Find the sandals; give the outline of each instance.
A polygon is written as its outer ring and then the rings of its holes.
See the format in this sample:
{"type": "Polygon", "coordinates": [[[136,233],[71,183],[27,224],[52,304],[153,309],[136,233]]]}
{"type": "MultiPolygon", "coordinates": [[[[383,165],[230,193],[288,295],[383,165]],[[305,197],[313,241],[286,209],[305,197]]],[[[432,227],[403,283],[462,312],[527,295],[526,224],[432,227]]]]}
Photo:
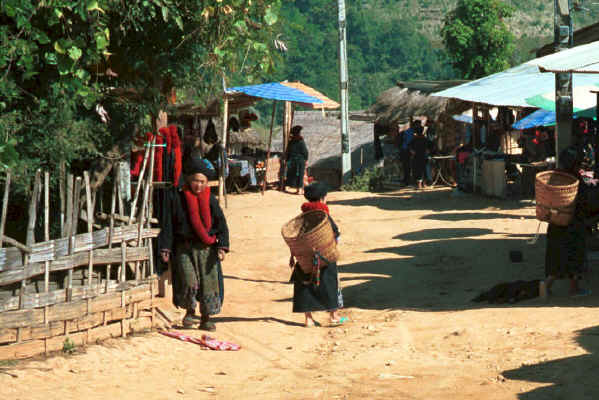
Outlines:
{"type": "Polygon", "coordinates": [[[346,317],[341,317],[337,320],[331,320],[330,323],[331,326],[339,326],[344,324],[344,323],[349,321],[350,320],[346,317]]]}

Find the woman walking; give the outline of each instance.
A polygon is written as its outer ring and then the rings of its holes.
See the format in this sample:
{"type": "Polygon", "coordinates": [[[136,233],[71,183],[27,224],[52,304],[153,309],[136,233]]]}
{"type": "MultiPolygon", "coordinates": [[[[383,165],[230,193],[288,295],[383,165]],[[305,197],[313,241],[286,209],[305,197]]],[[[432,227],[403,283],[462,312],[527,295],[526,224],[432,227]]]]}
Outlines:
{"type": "Polygon", "coordinates": [[[226,220],[216,198],[211,195],[207,180],[215,177],[215,170],[207,160],[195,158],[190,160],[186,167],[186,182],[183,188],[169,196],[171,216],[163,218],[160,235],[158,241],[162,262],[172,262],[173,285],[173,301],[176,306],[186,310],[182,325],[189,327],[199,324],[200,329],[212,331],[216,329],[210,317],[221,312],[224,296],[223,277],[221,263],[229,249],[229,234],[226,220]],[[201,316],[197,316],[195,312],[198,302],[201,316]]]}

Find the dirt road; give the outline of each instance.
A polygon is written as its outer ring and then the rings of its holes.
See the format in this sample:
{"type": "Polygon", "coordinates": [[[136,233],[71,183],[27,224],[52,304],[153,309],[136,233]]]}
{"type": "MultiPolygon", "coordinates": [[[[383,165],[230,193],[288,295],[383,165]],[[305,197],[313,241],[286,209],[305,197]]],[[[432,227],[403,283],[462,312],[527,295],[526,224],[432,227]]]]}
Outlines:
{"type": "Polygon", "coordinates": [[[557,284],[547,304],[537,299],[510,305],[493,305],[470,302],[479,292],[503,281],[543,278],[544,236],[534,245],[527,244],[538,226],[530,203],[487,199],[467,195],[454,197],[448,189],[421,192],[405,191],[380,194],[336,192],[328,196],[331,212],[342,231],[340,275],[349,323],[339,327],[327,327],[325,313],[315,314],[324,327],[304,328],[302,315],[291,313],[288,252],[279,232],[283,223],[298,213],[303,197],[274,192],[231,196],[226,212],[232,234],[232,250],[225,263],[225,307],[217,319],[216,337],[242,344],[240,352],[203,351],[200,347],[152,333],[88,347],[73,356],[60,355],[47,359],[0,365],[0,396],[9,399],[243,399],[599,399],[599,384],[594,372],[599,365],[599,321],[596,272],[592,282],[595,295],[583,298],[569,299],[566,282],[557,284]],[[525,260],[512,264],[507,256],[510,250],[522,250],[525,260]]]}

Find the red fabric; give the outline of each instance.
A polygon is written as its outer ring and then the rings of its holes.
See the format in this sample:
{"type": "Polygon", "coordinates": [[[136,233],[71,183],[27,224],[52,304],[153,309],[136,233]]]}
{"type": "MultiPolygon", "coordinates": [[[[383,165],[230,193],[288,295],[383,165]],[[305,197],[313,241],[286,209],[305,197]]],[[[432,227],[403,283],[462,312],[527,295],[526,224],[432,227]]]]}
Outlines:
{"type": "Polygon", "coordinates": [[[174,171],[174,180],[173,182],[175,186],[178,184],[182,171],[182,154],[181,143],[177,131],[177,127],[174,125],[169,125],[169,129],[171,136],[172,144],[171,142],[172,149],[174,153],[175,158],[174,171]]]}
{"type": "Polygon", "coordinates": [[[215,243],[216,237],[208,234],[212,226],[210,207],[210,187],[206,187],[203,191],[196,195],[186,186],[183,191],[186,201],[189,219],[193,229],[196,234],[204,244],[211,245],[215,243]]]}
{"type": "MultiPolygon", "coordinates": [[[[131,169],[130,173],[132,177],[137,177],[140,175],[144,157],[144,151],[136,151],[131,153],[131,169]]],[[[147,143],[151,143],[152,138],[153,136],[151,132],[147,132],[145,135],[145,142],[143,139],[135,141],[139,145],[143,145],[147,143]]]]}
{"type": "Polygon", "coordinates": [[[172,332],[166,331],[159,331],[160,334],[183,341],[195,344],[200,345],[202,349],[207,349],[225,351],[236,351],[241,349],[241,346],[234,343],[225,341],[221,341],[206,335],[204,335],[200,338],[189,336],[179,332],[173,331],[172,332]]]}
{"type": "Polygon", "coordinates": [[[171,145],[170,132],[167,127],[163,127],[159,129],[159,133],[163,136],[163,139],[167,145],[166,150],[166,154],[170,154],[171,149],[171,145]]]}
{"type": "Polygon", "coordinates": [[[325,212],[329,215],[329,210],[328,206],[320,201],[315,201],[317,202],[307,202],[303,204],[302,203],[301,210],[302,212],[306,212],[316,210],[321,210],[325,212]]]}
{"type": "MultiPolygon", "coordinates": [[[[154,170],[154,182],[162,182],[163,178],[163,147],[155,147],[154,170]]],[[[164,143],[164,138],[159,134],[155,136],[156,140],[155,145],[159,145],[164,143]]]]}

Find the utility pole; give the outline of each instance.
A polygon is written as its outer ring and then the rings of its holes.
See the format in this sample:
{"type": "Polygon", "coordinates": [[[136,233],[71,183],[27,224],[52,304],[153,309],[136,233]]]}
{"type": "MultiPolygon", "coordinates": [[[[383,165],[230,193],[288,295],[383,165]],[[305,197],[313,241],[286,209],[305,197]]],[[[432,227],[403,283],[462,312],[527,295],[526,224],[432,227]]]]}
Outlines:
{"type": "MultiPolygon", "coordinates": [[[[572,73],[555,73],[555,97],[556,127],[556,167],[559,167],[559,156],[562,150],[571,145],[573,141],[573,110],[572,87],[572,73]]],[[[554,0],[554,37],[555,53],[573,47],[573,28],[571,16],[572,5],[570,0],[554,0]]]]}
{"type": "Polygon", "coordinates": [[[348,101],[349,97],[348,90],[347,46],[346,43],[346,23],[345,0],[338,0],[339,45],[340,97],[341,101],[341,117],[340,121],[341,129],[341,184],[347,183],[351,177],[351,149],[349,133],[348,113],[348,101]]]}

